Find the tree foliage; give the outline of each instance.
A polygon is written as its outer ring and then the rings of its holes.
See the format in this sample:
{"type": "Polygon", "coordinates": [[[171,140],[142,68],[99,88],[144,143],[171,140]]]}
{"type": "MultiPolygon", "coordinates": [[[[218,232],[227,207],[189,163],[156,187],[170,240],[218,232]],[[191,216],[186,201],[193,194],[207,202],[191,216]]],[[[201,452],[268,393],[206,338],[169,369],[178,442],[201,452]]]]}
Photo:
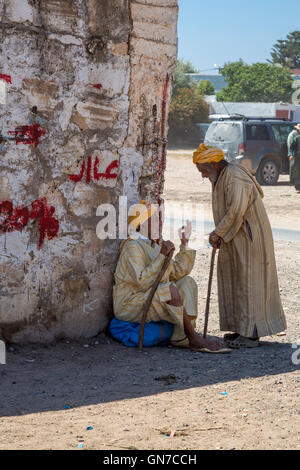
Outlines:
{"type": "Polygon", "coordinates": [[[271,54],[272,60],[267,62],[275,64],[279,64],[290,69],[300,69],[300,31],[297,30],[287,35],[286,39],[282,39],[278,40],[271,50],[271,54]]]}
{"type": "Polygon", "coordinates": [[[183,88],[188,88],[192,86],[189,77],[185,74],[192,73],[197,73],[197,71],[191,62],[187,61],[187,62],[182,61],[184,60],[177,59],[175,73],[174,78],[173,91],[175,94],[177,90],[183,88]]]}
{"type": "Polygon", "coordinates": [[[252,65],[247,65],[241,59],[237,62],[227,63],[222,70],[222,74],[229,85],[221,91],[217,96],[218,101],[245,102],[291,102],[291,98],[293,93],[293,80],[290,72],[287,68],[278,66],[273,64],[261,63],[256,63],[252,65]]]}
{"type": "Polygon", "coordinates": [[[200,81],[197,86],[197,89],[200,94],[205,95],[214,95],[215,93],[215,88],[211,82],[210,80],[200,80],[200,81]]]}
{"type": "Polygon", "coordinates": [[[209,107],[201,95],[202,94],[197,93],[196,87],[191,88],[180,88],[174,95],[170,106],[169,121],[170,128],[173,133],[179,132],[187,132],[193,128],[196,123],[201,123],[209,122],[209,107]]]}
{"type": "Polygon", "coordinates": [[[197,71],[193,65],[189,62],[185,62],[182,60],[177,60],[174,80],[172,100],[171,100],[169,116],[169,127],[170,129],[169,136],[173,141],[184,138],[193,138],[193,136],[197,135],[195,124],[202,122],[204,123],[209,122],[209,107],[203,97],[203,92],[199,90],[195,82],[191,81],[188,76],[185,75],[188,73],[197,73],[197,71]]]}

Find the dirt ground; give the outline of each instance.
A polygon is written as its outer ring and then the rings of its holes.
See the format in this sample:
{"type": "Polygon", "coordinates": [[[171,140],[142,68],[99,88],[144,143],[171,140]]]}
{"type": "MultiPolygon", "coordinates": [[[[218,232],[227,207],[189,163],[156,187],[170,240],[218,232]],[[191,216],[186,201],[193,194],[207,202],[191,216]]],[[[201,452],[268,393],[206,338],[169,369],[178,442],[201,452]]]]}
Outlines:
{"type": "MultiPolygon", "coordinates": [[[[279,280],[282,300],[288,323],[288,330],[284,336],[266,337],[258,349],[233,351],[231,355],[209,355],[173,348],[152,348],[139,352],[135,349],[124,347],[103,333],[90,340],[74,342],[63,341],[49,345],[11,346],[7,353],[7,365],[0,365],[0,449],[107,449],[296,449],[300,447],[299,394],[299,371],[300,351],[291,346],[300,338],[299,312],[300,308],[299,274],[300,242],[278,240],[275,244],[279,280]]],[[[211,220],[210,183],[203,182],[190,161],[191,152],[169,152],[164,197],[168,200],[187,201],[200,201],[205,204],[205,219],[211,220]]],[[[300,230],[300,196],[288,182],[288,177],[283,176],[276,187],[265,188],[265,204],[273,226],[300,230]]],[[[199,286],[199,317],[198,328],[202,330],[211,248],[205,245],[198,253],[193,275],[199,286]]],[[[216,280],[214,280],[209,328],[209,334],[219,336],[216,280]]]]}

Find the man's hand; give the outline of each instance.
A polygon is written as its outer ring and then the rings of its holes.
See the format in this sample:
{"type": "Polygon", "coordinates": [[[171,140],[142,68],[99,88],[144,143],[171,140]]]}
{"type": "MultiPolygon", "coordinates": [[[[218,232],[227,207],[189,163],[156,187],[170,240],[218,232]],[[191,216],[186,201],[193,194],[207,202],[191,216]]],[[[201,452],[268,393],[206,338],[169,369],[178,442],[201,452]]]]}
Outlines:
{"type": "Polygon", "coordinates": [[[290,157],[289,155],[289,160],[292,162],[294,160],[294,156],[292,154],[290,157]]]}
{"type": "Polygon", "coordinates": [[[163,241],[162,244],[160,253],[164,255],[164,256],[168,256],[168,255],[172,249],[176,249],[175,248],[174,244],[170,241],[163,241]]]}
{"type": "Polygon", "coordinates": [[[221,245],[221,238],[213,231],[212,233],[211,231],[209,238],[209,242],[212,246],[214,248],[219,249],[221,245]]]}
{"type": "Polygon", "coordinates": [[[182,245],[187,246],[191,235],[192,229],[192,225],[190,221],[188,219],[186,222],[186,226],[182,226],[178,231],[180,240],[181,240],[182,245]]]}

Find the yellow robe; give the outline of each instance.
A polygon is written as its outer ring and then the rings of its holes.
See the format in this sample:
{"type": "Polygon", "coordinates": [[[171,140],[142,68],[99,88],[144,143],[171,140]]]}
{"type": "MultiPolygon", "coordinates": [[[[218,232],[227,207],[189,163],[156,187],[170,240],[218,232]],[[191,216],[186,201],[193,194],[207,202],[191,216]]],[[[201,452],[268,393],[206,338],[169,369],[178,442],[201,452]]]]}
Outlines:
{"type": "Polygon", "coordinates": [[[286,329],[286,323],[280,297],[275,259],[272,231],[266,211],[262,201],[263,195],[262,190],[256,181],[247,171],[238,165],[229,164],[221,173],[213,189],[213,210],[216,232],[223,240],[218,259],[218,286],[220,325],[220,329],[224,331],[232,331],[247,337],[255,336],[255,326],[259,337],[275,334],[286,329]]]}
{"type": "MultiPolygon", "coordinates": [[[[114,311],[116,318],[125,321],[140,322],[142,317],[141,310],[158,275],[164,263],[165,256],[161,254],[159,245],[151,244],[151,240],[129,239],[121,244],[121,250],[114,277],[115,283],[113,290],[113,297],[114,311]]],[[[166,304],[171,299],[170,284],[174,283],[177,287],[188,315],[196,320],[197,314],[197,286],[195,282],[188,274],[192,271],[195,261],[196,251],[182,245],[179,252],[171,262],[155,294],[147,316],[147,322],[165,320],[175,325],[171,341],[178,342],[185,339],[183,320],[183,307],[176,307],[166,304]]]]}

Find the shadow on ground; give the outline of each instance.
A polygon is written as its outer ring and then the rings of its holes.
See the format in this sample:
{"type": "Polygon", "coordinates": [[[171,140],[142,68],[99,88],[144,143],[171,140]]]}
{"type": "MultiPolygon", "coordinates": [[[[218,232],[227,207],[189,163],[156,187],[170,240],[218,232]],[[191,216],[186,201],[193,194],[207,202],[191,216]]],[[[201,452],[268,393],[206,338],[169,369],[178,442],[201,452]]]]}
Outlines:
{"type": "Polygon", "coordinates": [[[288,373],[298,369],[292,362],[293,350],[290,343],[271,341],[262,343],[261,347],[250,350],[236,350],[228,355],[212,355],[193,352],[187,349],[171,348],[157,348],[145,349],[141,352],[134,348],[127,348],[102,334],[88,342],[89,347],[84,347],[84,343],[62,342],[46,346],[13,346],[13,351],[7,351],[7,365],[0,365],[0,393],[1,399],[0,416],[14,416],[49,411],[64,410],[68,405],[72,408],[158,394],[166,392],[201,387],[212,384],[225,383],[250,378],[256,378],[288,373]]]}
{"type": "Polygon", "coordinates": [[[293,186],[291,182],[289,181],[278,181],[276,184],[276,186],[293,186]]]}

